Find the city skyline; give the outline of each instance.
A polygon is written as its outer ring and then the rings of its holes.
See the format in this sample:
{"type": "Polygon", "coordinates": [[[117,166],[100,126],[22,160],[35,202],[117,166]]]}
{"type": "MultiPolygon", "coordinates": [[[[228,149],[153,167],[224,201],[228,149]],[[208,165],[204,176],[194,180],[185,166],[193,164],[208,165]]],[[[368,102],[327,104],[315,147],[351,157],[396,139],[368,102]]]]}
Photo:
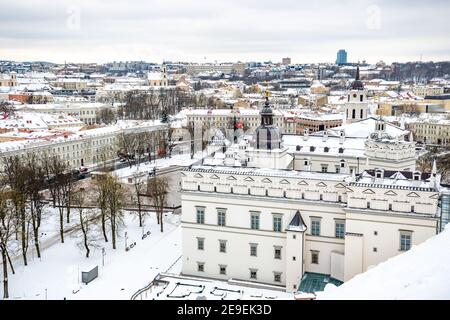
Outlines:
{"type": "Polygon", "coordinates": [[[433,6],[419,1],[399,1],[392,3],[385,1],[362,1],[348,0],[337,3],[327,0],[310,3],[302,1],[283,0],[278,2],[249,0],[244,2],[218,0],[213,2],[199,1],[188,3],[176,0],[166,1],[145,1],[137,0],[130,3],[119,0],[107,3],[99,0],[55,3],[45,0],[34,0],[25,2],[8,2],[0,0],[0,20],[1,36],[0,60],[93,63],[104,63],[114,61],[144,61],[161,62],[165,60],[193,62],[280,61],[284,57],[292,57],[292,63],[334,62],[338,49],[345,49],[348,53],[348,62],[366,61],[372,63],[382,60],[388,63],[412,61],[441,61],[450,60],[450,43],[447,36],[450,30],[445,18],[450,12],[450,5],[447,1],[435,0],[433,6]]]}

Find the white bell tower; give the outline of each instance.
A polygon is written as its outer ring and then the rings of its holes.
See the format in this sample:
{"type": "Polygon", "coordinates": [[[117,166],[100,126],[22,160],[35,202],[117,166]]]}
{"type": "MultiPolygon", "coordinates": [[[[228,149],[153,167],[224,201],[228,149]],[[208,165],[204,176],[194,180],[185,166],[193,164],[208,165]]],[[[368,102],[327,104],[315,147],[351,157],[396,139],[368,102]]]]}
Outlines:
{"type": "Polygon", "coordinates": [[[350,89],[347,94],[347,102],[345,107],[346,117],[346,123],[352,123],[368,118],[368,111],[367,92],[364,88],[363,84],[360,80],[359,66],[358,65],[355,81],[351,84],[350,89]]]}

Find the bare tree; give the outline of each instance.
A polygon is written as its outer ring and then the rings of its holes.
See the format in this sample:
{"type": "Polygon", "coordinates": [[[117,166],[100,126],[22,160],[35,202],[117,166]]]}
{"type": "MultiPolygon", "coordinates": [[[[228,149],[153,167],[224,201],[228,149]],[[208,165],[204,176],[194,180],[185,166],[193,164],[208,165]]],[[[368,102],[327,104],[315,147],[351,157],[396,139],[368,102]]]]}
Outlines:
{"type": "Polygon", "coordinates": [[[61,243],[64,243],[64,209],[67,205],[68,195],[67,193],[69,188],[67,185],[69,183],[69,179],[70,171],[68,174],[66,165],[58,156],[54,156],[46,160],[45,168],[51,178],[49,181],[49,188],[54,198],[54,203],[58,208],[59,215],[60,235],[61,243]]]}
{"type": "Polygon", "coordinates": [[[145,183],[143,179],[137,171],[132,177],[133,181],[133,187],[137,205],[138,209],[139,227],[142,227],[145,217],[145,212],[142,211],[143,197],[142,198],[144,191],[145,193],[145,183]]]}
{"type": "Polygon", "coordinates": [[[107,198],[108,192],[108,188],[106,176],[106,171],[104,175],[98,175],[94,183],[97,195],[97,199],[100,210],[101,226],[103,235],[105,242],[108,242],[107,229],[107,221],[108,217],[107,213],[108,205],[108,196],[107,198]]]}
{"type": "Polygon", "coordinates": [[[33,237],[36,250],[37,257],[40,259],[41,255],[39,243],[39,230],[41,223],[42,216],[42,212],[44,207],[43,197],[41,191],[43,189],[45,177],[44,169],[39,162],[35,154],[31,154],[27,156],[25,162],[26,166],[24,169],[27,178],[26,183],[27,196],[29,200],[30,214],[31,223],[33,232],[33,237]]]}
{"type": "Polygon", "coordinates": [[[22,164],[21,160],[18,156],[16,156],[3,158],[4,170],[4,175],[6,182],[10,189],[11,200],[13,204],[16,227],[16,236],[20,235],[21,241],[21,247],[24,265],[27,265],[28,235],[29,237],[29,222],[27,214],[26,205],[27,200],[26,197],[26,186],[27,174],[22,164]]]}
{"type": "Polygon", "coordinates": [[[86,190],[82,188],[77,191],[73,193],[72,202],[77,210],[82,234],[82,245],[86,252],[86,258],[89,258],[90,252],[90,248],[93,239],[90,237],[91,229],[91,224],[93,219],[93,215],[92,210],[86,208],[86,190]]]}
{"type": "Polygon", "coordinates": [[[124,199],[124,192],[122,186],[116,176],[106,175],[107,196],[107,200],[108,210],[107,210],[110,223],[111,231],[111,237],[113,249],[116,249],[116,238],[120,227],[123,222],[123,211],[122,211],[124,199]]]}
{"type": "Polygon", "coordinates": [[[14,212],[10,203],[11,197],[9,193],[5,190],[4,186],[0,186],[0,250],[2,258],[3,270],[3,298],[5,299],[9,298],[8,281],[8,259],[12,271],[14,274],[14,270],[10,258],[9,260],[8,247],[9,243],[12,239],[15,231],[15,220],[14,212]]]}
{"type": "Polygon", "coordinates": [[[154,177],[148,180],[148,189],[147,193],[149,194],[152,199],[155,209],[157,216],[157,220],[161,227],[161,232],[163,232],[163,218],[164,208],[167,203],[167,197],[169,189],[169,180],[165,177],[154,177]]]}

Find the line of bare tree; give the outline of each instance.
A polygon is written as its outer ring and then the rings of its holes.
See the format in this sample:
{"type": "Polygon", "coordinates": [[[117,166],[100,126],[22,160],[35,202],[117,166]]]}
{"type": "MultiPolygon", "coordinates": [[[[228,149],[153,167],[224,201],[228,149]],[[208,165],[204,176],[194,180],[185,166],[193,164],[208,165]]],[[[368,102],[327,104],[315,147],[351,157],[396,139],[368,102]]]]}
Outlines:
{"type": "MultiPolygon", "coordinates": [[[[58,156],[50,156],[44,153],[40,155],[32,154],[2,158],[0,176],[0,252],[2,257],[3,273],[3,298],[9,298],[8,283],[8,271],[15,273],[14,267],[11,257],[21,254],[24,266],[28,266],[28,253],[29,245],[34,245],[37,257],[41,258],[40,228],[42,224],[45,206],[53,206],[59,221],[59,234],[61,243],[64,243],[67,224],[76,218],[76,225],[70,229],[75,230],[80,237],[78,245],[85,253],[85,257],[89,258],[92,248],[98,246],[100,240],[111,243],[113,249],[117,249],[117,239],[123,225],[125,197],[127,192],[118,178],[108,171],[98,175],[94,181],[94,190],[93,194],[78,186],[74,174],[58,156]],[[88,205],[94,201],[100,210],[89,209],[88,205]],[[45,193],[51,197],[50,204],[45,198],[45,193]],[[72,218],[72,212],[77,213],[72,218]]],[[[137,179],[131,190],[137,200],[139,221],[140,227],[144,224],[146,216],[151,213],[143,209],[144,197],[150,197],[156,212],[158,222],[163,232],[163,212],[167,201],[168,189],[168,182],[166,178],[160,177],[146,181],[146,175],[141,179],[137,179]]]]}

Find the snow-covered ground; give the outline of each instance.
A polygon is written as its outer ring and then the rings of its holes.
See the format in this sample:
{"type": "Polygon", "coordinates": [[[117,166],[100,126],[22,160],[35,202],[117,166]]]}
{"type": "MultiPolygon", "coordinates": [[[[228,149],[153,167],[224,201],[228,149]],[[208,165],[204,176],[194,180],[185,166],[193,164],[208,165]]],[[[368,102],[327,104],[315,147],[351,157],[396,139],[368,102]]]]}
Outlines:
{"type": "Polygon", "coordinates": [[[331,284],[327,285],[324,291],[317,294],[318,299],[360,299],[364,300],[375,299],[391,300],[404,299],[411,299],[415,300],[426,299],[450,299],[450,225],[447,225],[446,229],[440,234],[417,246],[413,246],[411,250],[388,260],[371,269],[366,272],[355,277],[349,281],[338,287],[331,284]]]}
{"type": "MultiPolygon", "coordinates": [[[[190,153],[174,154],[170,157],[158,159],[156,161],[156,165],[154,161],[149,162],[147,161],[142,163],[138,165],[133,165],[131,168],[127,167],[120,169],[114,171],[114,174],[120,178],[125,178],[130,177],[136,173],[148,173],[152,171],[155,166],[159,170],[166,169],[173,166],[188,166],[197,163],[201,162],[201,160],[209,155],[207,151],[197,152],[191,160],[190,153]]],[[[210,148],[209,152],[215,151],[215,148],[210,148]]]]}
{"type": "Polygon", "coordinates": [[[294,299],[294,295],[286,292],[267,289],[255,288],[243,286],[233,285],[223,281],[219,281],[204,279],[201,280],[187,277],[176,277],[168,275],[160,278],[161,282],[138,295],[135,300],[240,300],[244,299],[247,300],[290,300],[294,299]]]}
{"type": "MultiPolygon", "coordinates": [[[[150,230],[151,234],[142,241],[142,229],[138,225],[137,216],[126,212],[124,221],[125,226],[120,232],[120,237],[117,242],[117,249],[113,251],[111,242],[106,243],[102,240],[97,241],[98,247],[93,249],[90,258],[85,258],[85,252],[76,245],[80,240],[79,234],[75,232],[67,236],[64,244],[59,243],[57,230],[54,219],[50,219],[49,223],[45,227],[47,235],[42,241],[42,246],[46,247],[45,243],[50,242],[50,246],[43,250],[40,261],[29,249],[29,265],[25,267],[19,256],[15,260],[16,275],[9,275],[9,291],[11,299],[129,299],[136,291],[150,283],[157,274],[168,270],[171,265],[181,256],[181,234],[178,215],[166,214],[166,220],[164,233],[160,233],[155,214],[148,216],[144,228],[145,233],[150,230]],[[99,277],[87,285],[81,283],[81,271],[87,271],[93,266],[99,266],[99,277]],[[136,242],[136,246],[128,252],[125,251],[125,230],[127,234],[127,245],[136,242]],[[102,267],[102,250],[104,246],[106,254],[104,257],[105,265],[102,267]]],[[[3,286],[0,287],[0,295],[3,295],[3,286]]]]}
{"type": "Polygon", "coordinates": [[[181,154],[177,155],[174,155],[170,158],[165,158],[157,159],[155,165],[155,161],[142,163],[138,165],[134,165],[130,168],[128,167],[116,170],[114,172],[115,175],[121,178],[129,177],[136,173],[147,173],[152,171],[155,166],[156,166],[157,170],[168,168],[172,166],[188,166],[194,163],[199,161],[201,158],[201,154],[195,156],[199,156],[193,158],[195,159],[191,159],[190,154],[181,154]]]}

